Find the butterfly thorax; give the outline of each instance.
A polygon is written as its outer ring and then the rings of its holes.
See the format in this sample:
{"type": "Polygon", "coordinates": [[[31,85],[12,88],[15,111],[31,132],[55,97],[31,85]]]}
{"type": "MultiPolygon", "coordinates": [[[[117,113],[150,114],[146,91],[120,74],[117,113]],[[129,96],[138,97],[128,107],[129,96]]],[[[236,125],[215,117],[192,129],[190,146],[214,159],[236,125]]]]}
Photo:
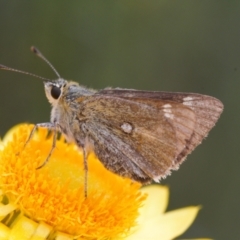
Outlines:
{"type": "Polygon", "coordinates": [[[73,133],[76,132],[77,125],[76,118],[76,114],[79,113],[80,104],[86,97],[94,94],[96,92],[93,90],[91,90],[84,87],[75,82],[65,80],[61,78],[53,81],[44,82],[46,96],[52,106],[51,117],[51,122],[55,124],[58,128],[66,137],[69,142],[74,142],[75,139],[73,133]]]}

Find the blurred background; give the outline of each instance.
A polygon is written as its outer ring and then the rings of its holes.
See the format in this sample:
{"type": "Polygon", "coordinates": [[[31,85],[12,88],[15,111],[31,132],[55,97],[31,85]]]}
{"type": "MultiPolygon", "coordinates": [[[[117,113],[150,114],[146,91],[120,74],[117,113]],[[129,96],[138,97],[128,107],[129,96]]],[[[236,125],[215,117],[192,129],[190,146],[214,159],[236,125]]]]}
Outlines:
{"type": "MultiPolygon", "coordinates": [[[[212,1],[202,0],[188,1],[146,0],[98,1],[15,1],[0,1],[0,63],[15,68],[27,71],[52,79],[57,77],[46,64],[29,51],[31,45],[37,46],[56,68],[62,77],[77,81],[83,85],[93,88],[100,89],[108,86],[149,90],[188,92],[196,92],[217,97],[224,103],[225,109],[217,125],[210,133],[209,137],[188,158],[179,170],[162,182],[170,187],[170,194],[169,210],[186,206],[201,204],[203,207],[193,225],[182,237],[209,237],[220,240],[231,239],[238,239],[240,234],[240,211],[239,206],[240,200],[239,145],[240,129],[239,125],[240,115],[239,107],[240,99],[240,1],[212,1]]],[[[32,77],[5,71],[0,71],[0,133],[1,137],[12,126],[21,122],[39,123],[50,121],[50,106],[46,100],[42,82],[32,77]]]]}

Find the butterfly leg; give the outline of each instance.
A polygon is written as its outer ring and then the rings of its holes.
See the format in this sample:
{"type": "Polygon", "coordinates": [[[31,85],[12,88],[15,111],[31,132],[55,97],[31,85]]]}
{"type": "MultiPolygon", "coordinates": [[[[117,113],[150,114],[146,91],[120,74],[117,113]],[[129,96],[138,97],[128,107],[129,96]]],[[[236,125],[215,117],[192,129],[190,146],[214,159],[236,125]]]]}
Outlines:
{"type": "Polygon", "coordinates": [[[43,163],[35,169],[39,169],[45,166],[48,162],[56,146],[57,134],[57,125],[56,123],[52,123],[48,122],[50,123],[42,123],[36,124],[30,134],[28,142],[32,137],[34,132],[38,127],[48,128],[46,129],[54,131],[53,132],[53,140],[51,149],[47,157],[43,163]]]}
{"type": "Polygon", "coordinates": [[[87,138],[85,136],[79,137],[79,135],[77,139],[76,137],[76,142],[77,146],[78,146],[82,149],[83,153],[83,159],[84,175],[84,193],[86,199],[88,194],[88,192],[87,194],[88,190],[88,159],[89,151],[87,138]]]}
{"type": "Polygon", "coordinates": [[[87,194],[88,178],[88,164],[87,160],[88,158],[88,154],[86,150],[87,149],[83,147],[82,150],[83,148],[83,154],[84,160],[83,165],[84,163],[84,192],[85,198],[87,198],[87,194]]]}
{"type": "Polygon", "coordinates": [[[40,124],[35,124],[32,130],[31,131],[29,136],[27,140],[24,145],[24,149],[26,146],[32,138],[34,133],[37,129],[37,128],[41,127],[46,128],[50,130],[55,130],[55,124],[51,123],[38,123],[40,124]]]}
{"type": "Polygon", "coordinates": [[[46,128],[49,130],[52,130],[54,132],[52,146],[50,151],[47,157],[43,163],[35,169],[39,169],[46,165],[50,158],[56,146],[57,132],[57,125],[56,123],[52,123],[48,122],[50,123],[43,123],[35,124],[35,125],[31,131],[31,132],[25,144],[24,145],[24,149],[26,146],[32,138],[34,133],[37,129],[37,128],[41,127],[46,128]]]}

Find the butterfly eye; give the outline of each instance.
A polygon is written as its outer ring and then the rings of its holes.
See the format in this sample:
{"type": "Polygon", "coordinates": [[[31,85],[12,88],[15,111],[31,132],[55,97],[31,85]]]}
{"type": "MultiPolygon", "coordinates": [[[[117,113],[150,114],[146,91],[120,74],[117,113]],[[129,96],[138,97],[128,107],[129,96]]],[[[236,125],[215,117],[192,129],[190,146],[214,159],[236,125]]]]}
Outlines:
{"type": "Polygon", "coordinates": [[[55,99],[58,99],[61,93],[61,89],[60,88],[56,86],[52,86],[51,92],[51,96],[55,99]]]}

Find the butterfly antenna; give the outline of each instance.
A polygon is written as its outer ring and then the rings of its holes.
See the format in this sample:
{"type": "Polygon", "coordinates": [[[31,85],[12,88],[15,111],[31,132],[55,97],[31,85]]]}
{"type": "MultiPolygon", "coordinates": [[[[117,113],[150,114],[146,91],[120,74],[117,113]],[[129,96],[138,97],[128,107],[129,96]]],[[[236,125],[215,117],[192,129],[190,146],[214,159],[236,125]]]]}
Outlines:
{"type": "Polygon", "coordinates": [[[6,70],[19,73],[35,77],[36,78],[38,78],[45,81],[51,81],[48,79],[43,77],[27,72],[12,68],[5,66],[0,64],[0,69],[2,70],[6,70]]]}
{"type": "Polygon", "coordinates": [[[50,67],[55,73],[58,77],[58,78],[62,78],[61,77],[60,75],[54,67],[44,56],[36,47],[32,46],[31,49],[31,51],[47,63],[50,67]]]}

